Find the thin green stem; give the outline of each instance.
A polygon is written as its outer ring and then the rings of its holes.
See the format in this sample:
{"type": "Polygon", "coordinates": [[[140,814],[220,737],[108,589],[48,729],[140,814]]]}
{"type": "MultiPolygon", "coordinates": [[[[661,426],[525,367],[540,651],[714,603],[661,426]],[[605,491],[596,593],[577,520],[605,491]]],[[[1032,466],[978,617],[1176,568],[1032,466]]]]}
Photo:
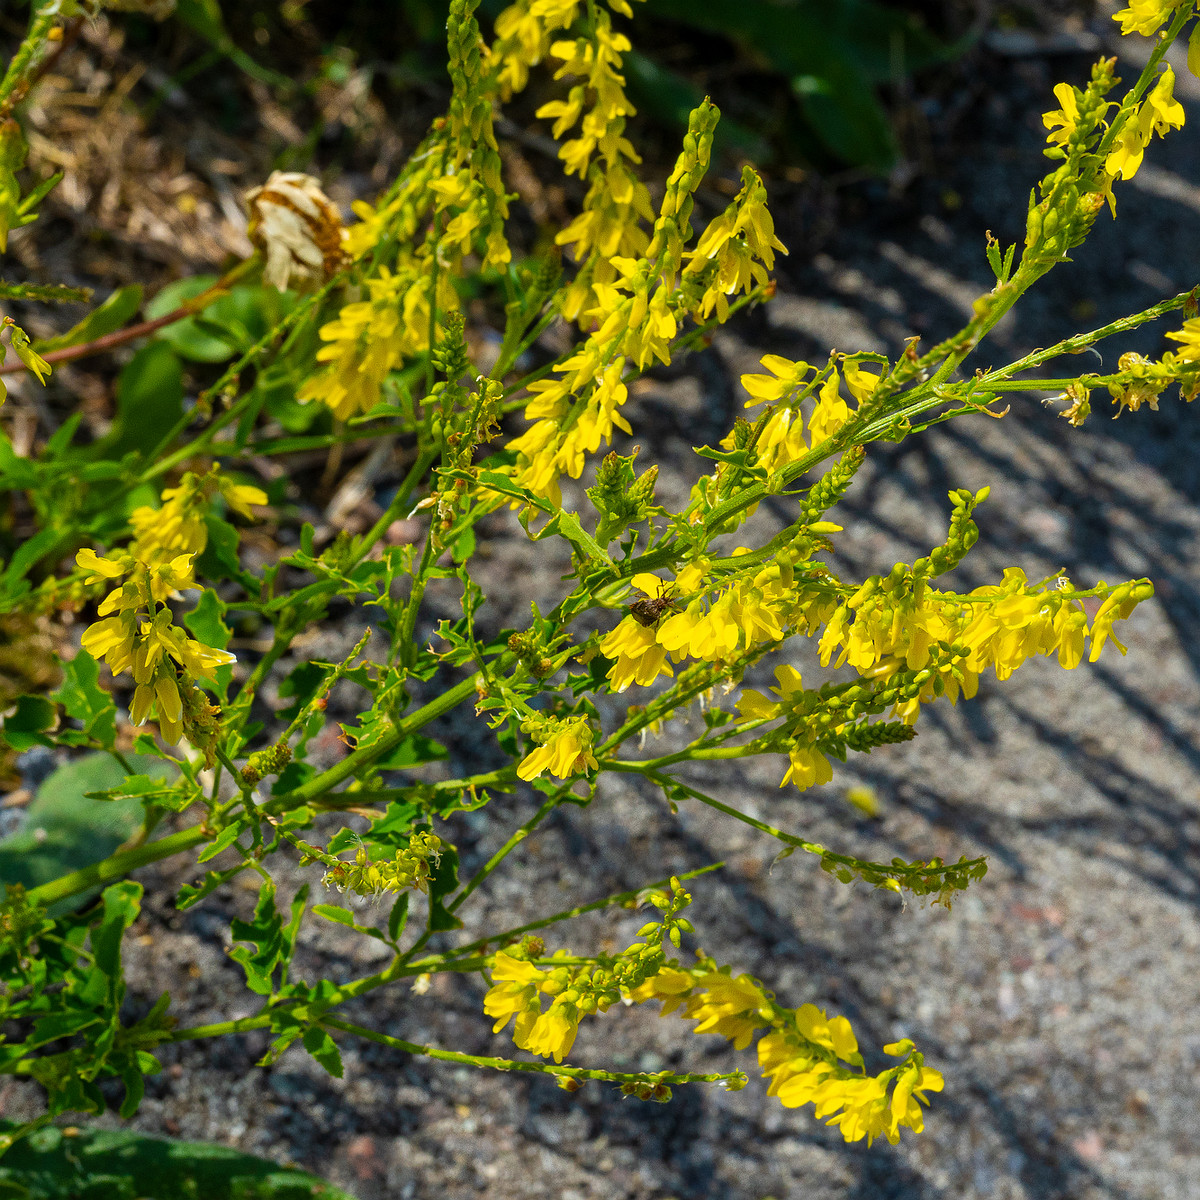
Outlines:
{"type": "Polygon", "coordinates": [[[495,1057],[471,1055],[408,1042],[337,1018],[326,1016],[319,1022],[323,1027],[348,1033],[387,1047],[411,1054],[483,1069],[546,1074],[583,1081],[592,1080],[616,1083],[645,1084],[652,1086],[659,1084],[678,1085],[690,1083],[730,1081],[741,1076],[741,1072],[693,1074],[676,1074],[620,1073],[535,1062],[526,1062],[495,1057]]]}
{"type": "Polygon", "coordinates": [[[354,750],[341,761],[294,790],[272,798],[262,807],[265,813],[275,815],[301,806],[322,796],[340,783],[372,765],[401,743],[409,734],[454,708],[474,694],[477,676],[472,674],[402,720],[395,722],[391,731],[382,735],[369,746],[354,750]]]}
{"type": "Polygon", "coordinates": [[[132,871],[190,849],[208,840],[212,835],[197,825],[142,846],[114,854],[99,863],[75,871],[29,890],[28,897],[31,903],[47,906],[81,892],[119,880],[132,871]]]}
{"type": "Polygon", "coordinates": [[[534,815],[516,830],[476,873],[453,900],[446,906],[450,912],[456,912],[465,901],[488,877],[512,851],[526,839],[529,835],[562,801],[563,788],[559,791],[547,798],[534,815]]]}

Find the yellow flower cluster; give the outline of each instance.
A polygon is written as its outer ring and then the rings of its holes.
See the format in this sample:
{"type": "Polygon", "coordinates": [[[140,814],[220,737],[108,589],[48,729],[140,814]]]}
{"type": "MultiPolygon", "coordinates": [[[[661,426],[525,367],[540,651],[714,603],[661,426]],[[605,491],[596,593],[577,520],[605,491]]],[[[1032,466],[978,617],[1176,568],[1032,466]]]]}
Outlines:
{"type": "MultiPolygon", "coordinates": [[[[578,125],[577,135],[562,144],[559,153],[566,175],[576,174],[590,183],[579,215],[555,237],[556,244],[569,247],[580,268],[564,298],[563,317],[574,321],[601,303],[598,287],[618,280],[620,267],[612,260],[619,257],[636,258],[645,251],[650,239],[641,222],[655,220],[648,192],[632,167],[641,161],[624,133],[626,119],[636,111],[624,92],[623,55],[632,47],[627,37],[613,31],[610,13],[597,5],[594,20],[583,36],[553,43],[549,53],[562,62],[554,78],[576,78],[566,99],[548,102],[538,109],[537,117],[555,120],[551,132],[557,140],[578,125]]],[[[625,0],[614,0],[609,6],[626,17],[633,14],[625,0]]]]}
{"type": "Polygon", "coordinates": [[[885,1052],[905,1061],[877,1076],[867,1076],[850,1023],[843,1016],[830,1017],[810,1003],[794,1011],[780,1008],[752,977],[703,967],[688,971],[671,964],[629,994],[633,1001],[661,1000],[663,1017],[673,1012],[697,1022],[693,1033],[715,1033],[731,1041],[736,1049],[745,1049],[758,1031],[770,1030],[758,1043],[757,1050],[764,1077],[771,1079],[769,1093],[788,1108],[813,1103],[815,1115],[838,1128],[847,1142],[884,1136],[895,1144],[904,1126],[920,1132],[923,1127],[922,1103],[928,1103],[925,1092],[943,1090],[942,1074],[923,1065],[923,1058],[908,1040],[885,1046],[885,1052]]]}
{"type": "Polygon", "coordinates": [[[127,554],[106,559],[87,549],[78,552],[76,562],[86,573],[84,584],[124,581],[99,605],[98,614],[102,619],[89,626],[82,638],[82,647],[97,660],[106,660],[114,675],[130,670],[136,685],[130,711],[133,725],[142,725],[155,711],[164,741],[175,744],[183,734],[184,717],[201,698],[195,695],[193,680],[209,678],[216,667],[235,661],[231,653],[203,645],[172,623],[172,612],[165,602],[195,584],[190,553],[153,565],[127,554]]]}
{"type": "Polygon", "coordinates": [[[553,32],[570,27],[574,23],[584,0],[516,0],[497,15],[494,25],[495,37],[489,52],[497,93],[501,100],[507,100],[524,89],[528,82],[530,68],[540,63],[549,54],[553,32]]]}
{"type": "Polygon", "coordinates": [[[728,315],[728,297],[738,292],[747,293],[768,282],[776,249],[787,255],[787,250],[775,235],[773,221],[766,206],[767,194],[761,179],[751,167],[743,167],[743,184],[739,194],[722,215],[709,224],[692,250],[687,253],[688,265],[684,276],[688,281],[705,279],[705,285],[698,304],[693,308],[693,313],[706,321],[715,309],[718,321],[724,322],[728,315]]]}
{"type": "Polygon", "coordinates": [[[437,864],[443,844],[440,838],[430,833],[421,832],[413,835],[408,846],[396,850],[393,859],[373,862],[364,846],[359,846],[352,861],[341,860],[304,843],[299,843],[305,853],[300,865],[319,860],[329,868],[321,880],[326,887],[337,887],[339,892],[350,891],[364,897],[375,897],[387,892],[399,892],[411,889],[427,894],[430,875],[430,863],[437,864]]]}
{"type": "Polygon", "coordinates": [[[513,1040],[518,1047],[543,1057],[553,1057],[559,1064],[574,1044],[580,1021],[587,1010],[605,1012],[614,1000],[603,997],[593,999],[570,986],[570,973],[563,969],[544,971],[532,964],[513,957],[502,951],[496,954],[492,971],[493,985],[484,998],[484,1012],[495,1019],[493,1034],[503,1029],[510,1019],[514,1018],[513,1040]],[[551,996],[550,1007],[543,1013],[541,1006],[541,995],[551,996]]]}
{"type": "MultiPolygon", "coordinates": [[[[334,320],[323,325],[318,334],[327,344],[316,353],[317,360],[331,365],[309,378],[296,395],[301,404],[317,399],[326,404],[340,421],[371,410],[380,402],[385,377],[406,358],[427,349],[432,276],[413,255],[404,254],[394,270],[381,266],[378,275],[365,281],[368,298],[345,305],[334,320]]],[[[449,283],[439,287],[439,306],[452,307],[457,303],[449,283]]]]}
{"type": "Polygon", "coordinates": [[[1172,69],[1168,64],[1140,106],[1128,116],[1105,160],[1105,170],[1111,177],[1128,180],[1135,175],[1143,159],[1145,149],[1154,134],[1164,136],[1172,128],[1182,128],[1185,118],[1184,108],[1173,96],[1175,77],[1172,69]]]}
{"type": "Polygon", "coordinates": [[[684,148],[670,177],[652,235],[641,258],[617,255],[607,259],[613,276],[609,281],[597,274],[588,281],[596,303],[582,314],[595,328],[575,353],[556,367],[554,375],[529,387],[532,399],[524,412],[532,427],[508,445],[519,454],[514,479],[537,495],[559,502],[559,477],[579,478],[587,455],[610,441],[614,428],[631,431],[619,411],[628,395],[624,377],[627,362],[640,370],[653,359],[667,364],[683,318],[705,319],[715,310],[721,320],[728,314],[728,296],[763,283],[779,244],[765,206],[765,191],[757,175],[747,169],[739,196],[703,232],[695,249],[685,252],[693,194],[707,168],[713,131],[719,114],[708,101],[693,112],[684,148]]]}
{"type": "MultiPolygon", "coordinates": [[[[1111,632],[1114,620],[1127,618],[1138,603],[1154,593],[1148,581],[1125,583],[1113,589],[1093,616],[1090,629],[1082,604],[1054,586],[1040,588],[1029,584],[1021,568],[1008,568],[1001,584],[981,587],[963,596],[929,589],[914,597],[903,597],[878,576],[867,580],[831,617],[819,644],[822,666],[848,664],[861,674],[879,677],[900,669],[919,671],[929,664],[931,648],[938,642],[966,648],[967,657],[939,677],[952,703],[958,696],[960,676],[962,693],[974,696],[981,673],[991,666],[999,679],[1006,679],[1030,656],[1056,654],[1063,669],[1072,669],[1082,661],[1087,637],[1091,638],[1090,661],[1095,662],[1108,639],[1125,652],[1111,632]]],[[[900,714],[905,721],[915,720],[916,701],[900,714]]],[[[933,679],[920,699],[932,699],[936,693],[933,679]]]]}
{"type": "Polygon", "coordinates": [[[132,511],[129,520],[136,536],[128,551],[134,559],[150,564],[181,554],[198,554],[204,551],[208,537],[205,517],[214,498],[219,494],[233,511],[247,520],[253,519],[252,505],[265,505],[268,497],[260,488],[235,483],[214,467],[204,474],[185,473],[178,486],[164,489],[161,494],[162,504],[159,508],[143,504],[132,511]]]}
{"type": "Polygon", "coordinates": [[[596,768],[598,764],[592,752],[593,733],[586,717],[581,716],[562,720],[551,718],[533,718],[521,726],[540,744],[519,763],[517,771],[518,777],[527,781],[548,772],[558,778],[567,778],[596,768]]]}
{"type": "Polygon", "coordinates": [[[177,487],[164,489],[162,508],[138,507],[129,517],[136,536],[126,550],[104,558],[88,548],[77,552],[76,563],[85,572],[83,584],[107,583],[115,587],[98,606],[98,618],[83,634],[82,647],[96,659],[105,661],[114,675],[130,670],[136,685],[129,713],[135,726],[156,715],[164,741],[176,743],[189,722],[201,723],[211,718],[211,708],[195,686],[196,681],[211,680],[215,668],[236,661],[229,652],[205,645],[174,624],[168,601],[195,584],[193,561],[208,542],[204,516],[213,497],[219,493],[230,507],[245,517],[253,516],[250,505],[266,503],[267,497],[259,488],[232,483],[214,468],[202,476],[187,472],[177,487]]]}
{"type": "MultiPolygon", "coordinates": [[[[718,585],[688,601],[684,609],[648,626],[636,606],[600,643],[600,653],[615,661],[607,676],[612,691],[623,692],[634,682],[644,687],[660,675],[672,676],[668,655],[678,662],[687,657],[708,662],[725,661],[764,643],[781,640],[791,629],[813,630],[837,605],[832,597],[803,592],[797,585],[788,556],[781,554],[775,561],[724,586],[718,585]]],[[[687,596],[708,580],[709,563],[704,559],[684,567],[673,582],[673,594],[687,596]]],[[[631,583],[654,600],[664,595],[664,581],[649,573],[634,576],[631,583]]]]}

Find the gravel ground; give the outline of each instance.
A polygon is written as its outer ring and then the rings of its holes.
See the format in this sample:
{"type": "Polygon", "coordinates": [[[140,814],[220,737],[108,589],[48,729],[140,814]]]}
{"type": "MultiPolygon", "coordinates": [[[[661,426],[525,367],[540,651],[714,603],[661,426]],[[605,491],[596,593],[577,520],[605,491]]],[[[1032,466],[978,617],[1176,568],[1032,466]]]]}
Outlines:
{"type": "MultiPolygon", "coordinates": [[[[727,867],[695,884],[693,917],[706,951],[764,980],[789,1005],[811,1001],[848,1015],[870,1055],[893,1038],[911,1036],[948,1079],[920,1136],[866,1148],[767,1098],[759,1080],[740,1093],[681,1088],[669,1105],[643,1104],[593,1084],[570,1096],[547,1081],[444,1068],[376,1047],[344,1044],[345,1080],[332,1080],[299,1051],[268,1070],[253,1067],[266,1041],[253,1035],[168,1050],[134,1125],[145,1132],[207,1139],[303,1164],[364,1199],[448,1196],[751,1200],[779,1197],[929,1200],[1184,1200],[1200,1195],[1200,1029],[1200,890],[1200,685],[1200,425],[1176,398],[1113,424],[1102,410],[1078,432],[1031,398],[1019,396],[1004,421],[972,418],[899,446],[878,446],[842,511],[839,569],[866,575],[940,541],[950,487],[993,487],[962,585],[972,587],[1017,564],[1033,579],[1065,566],[1078,584],[1149,575],[1158,592],[1123,628],[1129,652],[1071,672],[1033,661],[1005,684],[985,680],[975,701],[926,713],[917,740],[838,767],[833,784],[798,795],[777,789],[778,762],[749,763],[741,774],[692,767],[684,778],[825,845],[871,858],[988,855],[990,873],[948,912],[834,882],[803,854],[775,862],[777,845],[739,825],[609,779],[590,808],[560,811],[469,910],[465,936],[723,858],[727,867]],[[876,789],[881,813],[869,820],[844,800],[856,782],[876,789]]],[[[732,381],[767,351],[803,357],[838,348],[897,350],[911,332],[934,338],[957,323],[988,279],[981,232],[1016,237],[1030,184],[1043,172],[1037,118],[1058,78],[1085,75],[1082,58],[1014,58],[1011,89],[979,113],[979,150],[895,200],[884,186],[864,191],[862,218],[811,247],[802,228],[784,233],[793,250],[780,296],[760,319],[718,339],[685,373],[642,390],[632,419],[670,494],[695,467],[687,447],[725,425],[738,402],[732,381]]],[[[1120,223],[1102,221],[1076,263],[1059,268],[999,332],[996,360],[1148,305],[1199,280],[1200,90],[1180,83],[1191,124],[1119,191],[1120,223]]],[[[254,1006],[224,948],[229,914],[249,911],[253,894],[232,886],[184,915],[155,900],[134,932],[128,971],[137,1005],[170,987],[183,1025],[249,1014],[254,1006]]],[[[478,1052],[511,1052],[481,1014],[482,983],[464,978],[372,996],[350,1018],[408,1039],[478,1052]]],[[[571,1059],[579,1065],[715,1070],[753,1063],[648,1012],[628,1010],[584,1026],[571,1059]]],[[[498,525],[488,547],[493,588],[511,612],[557,589],[561,564],[498,525]]],[[[454,834],[468,869],[482,861],[534,804],[523,792],[457,821],[454,834]]],[[[368,968],[373,950],[318,928],[297,959],[299,975],[340,979],[368,968]]],[[[582,919],[560,935],[575,948],[627,945],[641,918],[623,913],[582,919]]],[[[485,756],[480,728],[462,712],[444,730],[462,756],[485,756]]],[[[193,868],[172,862],[143,873],[152,893],[195,877],[193,868]]],[[[1161,353],[1161,326],[1101,352],[1109,363],[1126,348],[1161,353]]],[[[16,1117],[33,1105],[32,1091],[9,1084],[0,1101],[16,1117]]],[[[357,632],[347,624],[319,652],[353,644],[357,632]]],[[[284,871],[285,893],[312,872],[284,871]]],[[[430,600],[451,611],[451,591],[430,600]]]]}

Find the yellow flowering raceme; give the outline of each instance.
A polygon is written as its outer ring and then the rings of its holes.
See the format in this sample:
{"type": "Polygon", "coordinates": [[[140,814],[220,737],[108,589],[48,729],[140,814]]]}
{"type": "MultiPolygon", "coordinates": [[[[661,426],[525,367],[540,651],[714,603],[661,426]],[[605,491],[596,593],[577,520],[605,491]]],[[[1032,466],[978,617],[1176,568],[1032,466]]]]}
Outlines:
{"type": "Polygon", "coordinates": [[[165,563],[146,562],[127,554],[114,559],[102,558],[87,548],[77,554],[77,564],[86,572],[84,583],[124,581],[98,606],[99,619],[86,629],[82,638],[82,646],[95,659],[106,661],[114,675],[129,671],[136,685],[129,712],[134,725],[142,725],[156,712],[161,734],[168,743],[177,743],[184,730],[185,701],[193,700],[196,680],[211,679],[214,669],[235,661],[234,654],[203,644],[172,623],[172,613],[164,602],[195,584],[191,554],[182,554],[165,563]]]}
{"type": "Polygon", "coordinates": [[[812,1003],[793,1011],[780,1007],[753,977],[703,967],[686,972],[672,962],[631,992],[628,997],[638,1004],[654,999],[662,1001],[662,1016],[674,1013],[695,1021],[694,1034],[715,1033],[733,1042],[735,1049],[745,1049],[759,1032],[767,1031],[756,1045],[764,1077],[771,1080],[768,1095],[777,1097],[786,1108],[813,1103],[815,1116],[838,1128],[847,1142],[883,1136],[895,1144],[902,1128],[923,1129],[922,1104],[928,1103],[925,1093],[943,1090],[941,1073],[925,1067],[911,1040],[886,1045],[885,1052],[904,1061],[876,1076],[867,1075],[850,1022],[840,1016],[829,1017],[812,1003]]]}
{"type": "Polygon", "coordinates": [[[587,718],[582,716],[563,720],[548,718],[536,718],[522,725],[540,744],[522,760],[517,769],[518,777],[527,781],[548,772],[558,778],[565,778],[597,768],[597,761],[592,753],[593,733],[587,718]]]}

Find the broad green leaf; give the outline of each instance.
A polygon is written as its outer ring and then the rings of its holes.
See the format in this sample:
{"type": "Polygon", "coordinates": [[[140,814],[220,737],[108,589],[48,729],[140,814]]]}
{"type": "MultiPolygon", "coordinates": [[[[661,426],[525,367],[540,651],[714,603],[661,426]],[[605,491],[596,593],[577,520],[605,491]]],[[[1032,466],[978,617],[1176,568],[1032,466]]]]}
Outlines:
{"type": "Polygon", "coordinates": [[[147,453],[176,425],[183,412],[183,376],[181,363],[169,346],[160,341],[152,341],[136,353],[120,374],[117,385],[117,414],[113,429],[87,451],[90,458],[118,459],[131,451],[147,453]]]}
{"type": "MultiPolygon", "coordinates": [[[[126,778],[125,768],[108,754],[96,751],[60,767],[43,782],[26,812],[26,821],[19,831],[0,842],[0,880],[31,888],[100,861],[113,852],[141,826],[144,807],[136,795],[108,802],[87,798],[86,793],[119,787],[126,778]]],[[[138,774],[164,779],[175,779],[175,768],[153,759],[132,755],[125,758],[138,774]]],[[[66,905],[75,908],[83,899],[77,898],[66,905]]]]}
{"type": "Polygon", "coordinates": [[[54,727],[57,720],[57,713],[53,704],[44,697],[32,695],[20,695],[16,701],[16,707],[4,717],[0,729],[8,746],[19,752],[27,750],[36,745],[52,745],[53,741],[46,733],[54,727]]]}
{"type": "MultiPolygon", "coordinates": [[[[131,1198],[218,1200],[355,1200],[349,1194],[305,1172],[213,1144],[150,1138],[125,1130],[63,1130],[49,1126],[18,1142],[0,1161],[0,1199],[17,1198],[35,1200],[125,1200],[131,1198]]],[[[18,1128],[16,1122],[0,1121],[0,1133],[10,1133],[18,1128]]]]}

